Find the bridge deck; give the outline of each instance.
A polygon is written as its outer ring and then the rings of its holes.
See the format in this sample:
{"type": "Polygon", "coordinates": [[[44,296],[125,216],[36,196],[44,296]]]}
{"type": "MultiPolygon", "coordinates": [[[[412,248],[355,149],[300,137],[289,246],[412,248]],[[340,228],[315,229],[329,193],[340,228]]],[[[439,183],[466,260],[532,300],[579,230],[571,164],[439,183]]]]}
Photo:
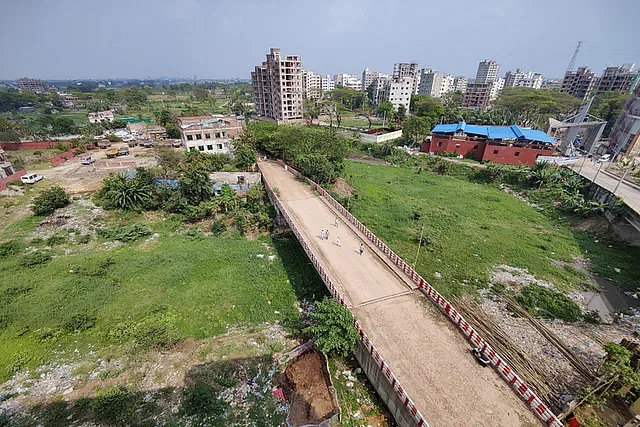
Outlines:
{"type": "Polygon", "coordinates": [[[371,246],[358,230],[345,223],[340,216],[338,228],[333,225],[336,215],[334,210],[306,184],[297,180],[275,162],[260,162],[265,179],[280,192],[279,199],[317,255],[346,300],[350,308],[402,385],[431,426],[541,426],[540,421],[493,370],[480,367],[467,351],[469,346],[461,335],[427,299],[397,273],[375,246],[371,246]],[[329,240],[320,240],[321,229],[329,229],[329,240]],[[361,242],[366,248],[363,256],[357,251],[361,242]],[[341,247],[336,246],[337,236],[341,241],[341,247]]]}

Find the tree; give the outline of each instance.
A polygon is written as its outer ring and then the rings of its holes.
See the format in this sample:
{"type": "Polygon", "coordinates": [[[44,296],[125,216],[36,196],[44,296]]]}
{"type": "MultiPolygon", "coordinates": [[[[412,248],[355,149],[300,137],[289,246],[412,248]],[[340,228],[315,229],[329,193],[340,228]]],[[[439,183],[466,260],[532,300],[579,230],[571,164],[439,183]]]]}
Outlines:
{"type": "Polygon", "coordinates": [[[147,101],[147,95],[140,87],[136,86],[129,86],[122,90],[122,96],[124,101],[129,105],[134,106],[142,104],[147,101]]]}
{"type": "Polygon", "coordinates": [[[372,118],[375,114],[376,112],[376,108],[367,102],[366,101],[358,111],[357,110],[358,115],[365,117],[368,121],[368,129],[371,129],[372,123],[372,118]]]}
{"type": "Polygon", "coordinates": [[[200,167],[194,167],[192,166],[187,168],[180,178],[179,181],[179,190],[181,195],[189,205],[198,205],[211,199],[213,188],[212,184],[209,179],[207,171],[200,167]]]}
{"type": "Polygon", "coordinates": [[[240,145],[235,151],[235,157],[236,165],[239,169],[244,170],[250,170],[256,162],[257,158],[255,150],[251,146],[247,145],[240,145]]]}
{"type": "Polygon", "coordinates": [[[59,208],[66,206],[70,203],[70,197],[60,186],[54,186],[42,192],[42,193],[35,198],[33,207],[32,208],[34,215],[39,216],[49,215],[59,208]]]}
{"type": "Polygon", "coordinates": [[[102,200],[106,209],[120,209],[126,211],[139,211],[148,207],[152,199],[153,189],[144,179],[130,178],[123,174],[111,174],[103,180],[103,186],[98,193],[98,198],[102,200]]]}
{"type": "Polygon", "coordinates": [[[410,115],[405,121],[402,131],[405,138],[414,142],[422,142],[430,133],[436,122],[430,117],[420,117],[416,115],[410,115]]]}
{"type": "Polygon", "coordinates": [[[231,187],[227,184],[223,184],[221,187],[219,198],[220,207],[224,213],[228,213],[234,211],[238,207],[239,201],[239,197],[231,187]]]}
{"type": "Polygon", "coordinates": [[[500,94],[495,103],[495,109],[500,110],[503,117],[503,122],[509,123],[514,123],[521,126],[528,127],[540,128],[545,125],[549,117],[558,118],[576,110],[581,105],[581,100],[567,93],[563,93],[557,90],[544,90],[522,87],[506,87],[500,94]]]}
{"type": "Polygon", "coordinates": [[[335,300],[327,297],[326,297],[316,305],[316,310],[310,313],[309,316],[315,323],[304,330],[312,334],[316,337],[315,346],[325,354],[335,352],[345,357],[354,350],[358,337],[358,333],[354,326],[354,318],[348,309],[335,300]]]}
{"type": "Polygon", "coordinates": [[[464,93],[461,91],[455,91],[453,92],[448,92],[442,95],[441,102],[445,109],[457,109],[462,107],[462,103],[464,98],[464,93]]]}
{"type": "Polygon", "coordinates": [[[158,166],[162,171],[164,179],[168,179],[170,173],[173,172],[175,173],[179,171],[182,163],[184,160],[184,155],[182,151],[177,151],[171,148],[165,147],[159,147],[154,149],[154,153],[153,154],[157,161],[158,166]]]}
{"type": "Polygon", "coordinates": [[[180,139],[181,137],[180,131],[179,127],[175,124],[174,123],[170,123],[165,126],[167,133],[168,137],[172,139],[180,139]]]}
{"type": "Polygon", "coordinates": [[[167,125],[168,124],[175,121],[175,118],[173,114],[169,110],[165,109],[161,110],[154,111],[154,115],[157,123],[161,125],[166,127],[167,125]]]}
{"type": "Polygon", "coordinates": [[[397,111],[394,113],[393,120],[398,126],[402,126],[406,118],[406,114],[407,112],[406,107],[404,104],[400,104],[397,111]]]}
{"type": "Polygon", "coordinates": [[[202,101],[208,98],[209,94],[209,92],[205,89],[199,86],[196,86],[193,90],[194,95],[195,97],[198,101],[202,101]]]}
{"type": "Polygon", "coordinates": [[[386,118],[387,122],[391,120],[395,111],[392,103],[388,101],[387,101],[380,104],[377,109],[377,113],[378,117],[386,118]]]}
{"type": "Polygon", "coordinates": [[[437,122],[442,114],[444,113],[444,108],[438,99],[430,97],[426,95],[412,95],[410,103],[410,110],[412,114],[421,117],[428,117],[437,122]]]}

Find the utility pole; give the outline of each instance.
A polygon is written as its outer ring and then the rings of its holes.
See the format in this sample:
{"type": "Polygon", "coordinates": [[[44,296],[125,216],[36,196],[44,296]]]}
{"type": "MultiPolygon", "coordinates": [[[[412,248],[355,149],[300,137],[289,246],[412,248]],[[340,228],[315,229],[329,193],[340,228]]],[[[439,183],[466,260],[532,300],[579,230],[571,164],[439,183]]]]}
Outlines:
{"type": "Polygon", "coordinates": [[[575,67],[576,60],[582,43],[582,41],[579,41],[577,45],[573,55],[568,66],[566,71],[573,71],[573,70],[575,67]]]}
{"type": "Polygon", "coordinates": [[[601,169],[605,162],[602,162],[601,161],[600,166],[597,171],[594,177],[592,182],[597,184],[596,181],[596,179],[598,175],[599,174],[601,169]]]}
{"type": "Polygon", "coordinates": [[[625,179],[628,173],[631,169],[633,169],[635,162],[635,157],[634,159],[631,163],[627,168],[622,176],[618,182],[614,190],[613,191],[614,196],[616,192],[619,187],[621,182],[625,179]]]}

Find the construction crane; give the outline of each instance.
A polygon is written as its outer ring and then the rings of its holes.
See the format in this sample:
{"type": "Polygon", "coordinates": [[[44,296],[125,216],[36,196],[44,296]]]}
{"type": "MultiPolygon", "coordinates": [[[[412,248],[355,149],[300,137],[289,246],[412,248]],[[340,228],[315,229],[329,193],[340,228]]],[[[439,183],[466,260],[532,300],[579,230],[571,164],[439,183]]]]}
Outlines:
{"type": "Polygon", "coordinates": [[[582,43],[584,42],[580,41],[579,41],[572,57],[566,71],[568,72],[573,70],[575,67],[576,60],[582,43]]]}

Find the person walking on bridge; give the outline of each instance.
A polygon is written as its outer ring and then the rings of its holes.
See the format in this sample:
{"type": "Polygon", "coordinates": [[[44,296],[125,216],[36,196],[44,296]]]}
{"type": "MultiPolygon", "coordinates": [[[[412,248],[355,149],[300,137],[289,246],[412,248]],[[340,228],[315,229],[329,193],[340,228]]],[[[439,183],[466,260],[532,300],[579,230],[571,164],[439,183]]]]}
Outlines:
{"type": "Polygon", "coordinates": [[[328,228],[325,232],[325,239],[328,240],[329,240],[329,230],[328,228]]]}
{"type": "Polygon", "coordinates": [[[365,244],[361,243],[359,248],[359,252],[361,256],[362,255],[364,251],[364,245],[365,244]]]}
{"type": "Polygon", "coordinates": [[[339,222],[338,217],[336,217],[334,222],[334,226],[337,228],[338,228],[339,222]]]}
{"type": "Polygon", "coordinates": [[[325,231],[323,230],[325,229],[321,230],[321,234],[320,236],[321,240],[324,240],[325,236],[325,231]]]}
{"type": "Polygon", "coordinates": [[[341,242],[339,237],[337,237],[336,240],[336,245],[339,247],[341,247],[341,242]]]}

